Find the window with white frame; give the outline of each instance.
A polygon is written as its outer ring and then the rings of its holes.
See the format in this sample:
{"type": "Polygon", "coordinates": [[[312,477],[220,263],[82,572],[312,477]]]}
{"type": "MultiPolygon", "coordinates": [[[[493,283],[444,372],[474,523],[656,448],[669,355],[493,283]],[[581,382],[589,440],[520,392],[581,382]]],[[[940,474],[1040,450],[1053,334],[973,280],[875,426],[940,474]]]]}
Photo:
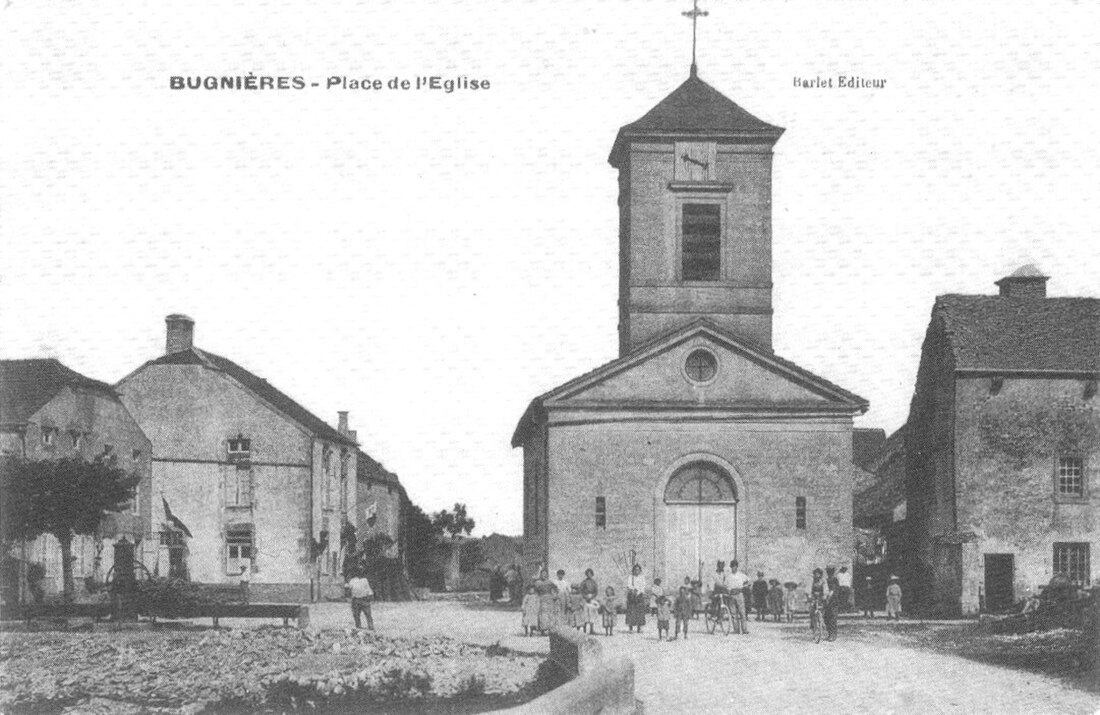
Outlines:
{"type": "Polygon", "coordinates": [[[231,524],[226,527],[226,574],[231,575],[240,574],[242,565],[251,571],[254,554],[254,536],[252,524],[231,524]]]}
{"type": "Polygon", "coordinates": [[[43,426],[41,429],[41,440],[43,445],[47,447],[53,447],[56,442],[56,438],[58,430],[56,428],[43,426]]]}
{"type": "Polygon", "coordinates": [[[1058,460],[1056,476],[1056,487],[1058,496],[1073,497],[1080,497],[1084,495],[1084,460],[1079,457],[1060,457],[1058,460]]]}
{"type": "Polygon", "coordinates": [[[229,462],[248,462],[251,458],[251,441],[238,434],[238,437],[227,440],[227,457],[229,462]]]}
{"type": "Polygon", "coordinates": [[[1061,573],[1066,575],[1072,583],[1081,586],[1089,586],[1091,577],[1089,559],[1090,543],[1054,543],[1053,548],[1053,570],[1055,574],[1061,573]]]}

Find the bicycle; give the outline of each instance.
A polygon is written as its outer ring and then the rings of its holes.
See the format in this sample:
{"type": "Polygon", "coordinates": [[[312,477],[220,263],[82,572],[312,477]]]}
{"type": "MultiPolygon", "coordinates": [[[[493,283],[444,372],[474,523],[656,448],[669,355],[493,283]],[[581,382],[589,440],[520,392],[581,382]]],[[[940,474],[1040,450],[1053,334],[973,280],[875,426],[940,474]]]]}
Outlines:
{"type": "Polygon", "coordinates": [[[707,632],[712,634],[719,628],[724,635],[729,635],[733,619],[732,613],[728,603],[728,595],[722,594],[718,597],[717,604],[713,602],[704,609],[704,615],[707,632]]]}
{"type": "Polygon", "coordinates": [[[811,601],[810,606],[810,616],[812,635],[815,644],[820,642],[825,632],[824,613],[823,604],[816,601],[811,601]]]}

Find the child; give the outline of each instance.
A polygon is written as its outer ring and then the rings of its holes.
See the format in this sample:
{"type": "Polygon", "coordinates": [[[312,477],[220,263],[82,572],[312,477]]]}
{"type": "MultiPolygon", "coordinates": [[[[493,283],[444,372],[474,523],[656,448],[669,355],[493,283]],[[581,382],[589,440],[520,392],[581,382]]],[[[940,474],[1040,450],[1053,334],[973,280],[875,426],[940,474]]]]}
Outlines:
{"type": "Polygon", "coordinates": [[[591,592],[584,593],[584,600],[582,604],[583,621],[582,626],[582,632],[590,634],[594,634],[595,623],[599,615],[600,608],[600,604],[591,592]]]}
{"type": "Polygon", "coordinates": [[[703,606],[702,591],[702,581],[698,579],[691,581],[690,593],[692,609],[692,618],[698,618],[698,614],[702,611],[703,606]]]}
{"type": "Polygon", "coordinates": [[[524,630],[525,636],[533,636],[538,628],[538,619],[540,608],[539,598],[535,592],[535,587],[532,585],[528,587],[522,603],[522,623],[524,630]]]}
{"type": "Polygon", "coordinates": [[[888,620],[892,617],[900,621],[901,614],[900,605],[902,594],[898,577],[892,575],[886,593],[887,606],[886,609],[886,616],[888,620]]]}
{"type": "Polygon", "coordinates": [[[688,586],[681,586],[673,608],[675,620],[675,634],[674,638],[678,638],[682,627],[685,640],[688,638],[688,620],[694,616],[693,598],[688,586]]]}
{"type": "Polygon", "coordinates": [[[617,613],[616,615],[617,604],[615,592],[614,588],[609,586],[605,592],[605,598],[600,608],[603,617],[602,620],[606,636],[613,636],[613,630],[616,624],[617,613]]]}
{"type": "Polygon", "coordinates": [[[584,600],[581,595],[579,585],[572,585],[568,600],[569,616],[567,622],[578,630],[583,630],[585,623],[584,600]]]}
{"type": "Polygon", "coordinates": [[[785,582],[784,586],[786,590],[785,597],[784,608],[787,623],[792,623],[795,609],[797,602],[796,590],[799,585],[795,582],[785,582]]]}
{"type": "Polygon", "coordinates": [[[658,640],[672,640],[669,636],[669,628],[672,615],[672,610],[668,599],[663,595],[658,598],[657,609],[657,624],[658,640]]]}
{"type": "Polygon", "coordinates": [[[657,577],[650,588],[651,606],[651,614],[656,615],[658,605],[660,600],[665,596],[661,578],[657,577]]]}
{"type": "Polygon", "coordinates": [[[767,598],[769,610],[773,616],[773,620],[777,623],[781,622],[783,613],[785,600],[782,586],[778,580],[773,578],[769,580],[770,587],[767,598]]]}

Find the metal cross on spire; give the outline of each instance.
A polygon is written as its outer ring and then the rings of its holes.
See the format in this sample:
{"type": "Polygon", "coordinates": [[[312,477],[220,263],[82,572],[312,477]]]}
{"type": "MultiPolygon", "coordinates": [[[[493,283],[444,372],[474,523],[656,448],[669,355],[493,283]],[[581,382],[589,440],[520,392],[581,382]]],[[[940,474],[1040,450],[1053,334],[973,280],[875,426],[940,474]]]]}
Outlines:
{"type": "Polygon", "coordinates": [[[683,16],[691,18],[693,23],[692,46],[692,60],[690,72],[691,76],[697,76],[696,51],[697,23],[698,18],[707,16],[709,12],[698,9],[698,0],[693,0],[693,10],[681,12],[683,16]]]}

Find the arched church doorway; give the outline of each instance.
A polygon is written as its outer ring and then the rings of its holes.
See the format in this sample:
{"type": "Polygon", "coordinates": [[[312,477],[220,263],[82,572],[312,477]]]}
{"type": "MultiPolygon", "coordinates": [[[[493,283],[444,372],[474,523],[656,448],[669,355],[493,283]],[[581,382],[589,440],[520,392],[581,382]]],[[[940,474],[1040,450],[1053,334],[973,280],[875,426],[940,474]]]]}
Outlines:
{"type": "Polygon", "coordinates": [[[665,488],[664,499],[667,520],[666,573],[670,584],[680,583],[685,576],[702,579],[713,570],[717,559],[728,561],[737,551],[737,518],[738,496],[734,481],[726,470],[710,462],[696,461],[680,467],[670,478],[665,488]]]}

